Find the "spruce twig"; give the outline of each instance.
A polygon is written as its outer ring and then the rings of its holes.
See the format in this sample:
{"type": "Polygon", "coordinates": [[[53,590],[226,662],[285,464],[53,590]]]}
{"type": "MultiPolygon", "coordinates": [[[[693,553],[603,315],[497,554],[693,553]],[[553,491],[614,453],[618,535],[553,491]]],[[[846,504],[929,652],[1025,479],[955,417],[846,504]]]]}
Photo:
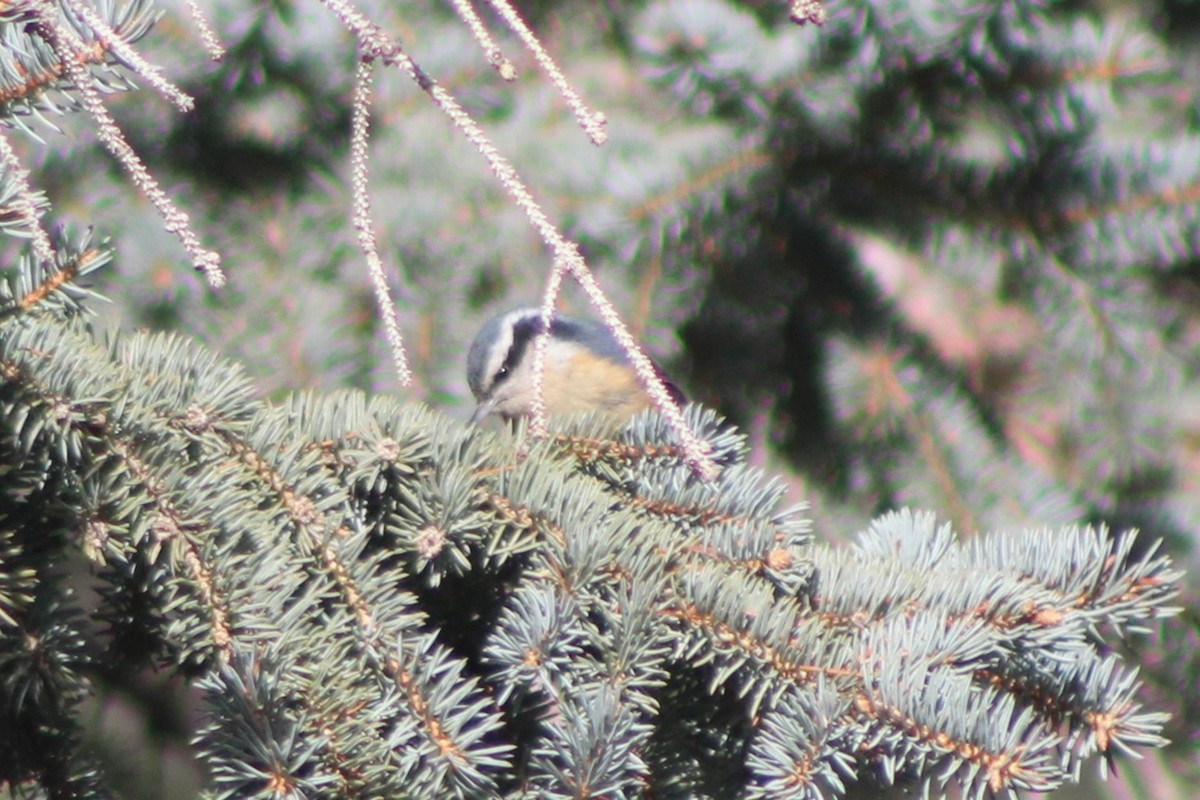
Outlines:
{"type": "Polygon", "coordinates": [[[194,107],[194,99],[167,80],[160,69],[146,60],[107,25],[101,17],[85,2],[76,2],[68,6],[72,13],[78,14],[91,30],[99,43],[118,57],[133,71],[142,77],[163,97],[172,103],[182,112],[191,111],[194,107]]]}
{"type": "Polygon", "coordinates": [[[50,47],[59,59],[65,74],[76,88],[84,108],[94,121],[99,139],[123,167],[137,186],[152,203],[164,220],[166,230],[176,235],[191,258],[194,268],[203,273],[212,288],[220,288],[225,282],[218,254],[203,247],[191,228],[187,214],[179,210],[147,169],[129,144],[100,98],[92,75],[82,64],[77,54],[85,50],[84,44],[70,26],[62,24],[57,3],[52,0],[34,0],[37,9],[34,30],[50,47]]]}
{"type": "Polygon", "coordinates": [[[593,144],[599,146],[603,145],[607,139],[606,116],[601,112],[591,110],[572,87],[554,61],[508,0],[487,0],[506,22],[530,51],[553,84],[560,92],[573,112],[578,123],[588,135],[593,144]]]}
{"type": "Polygon", "coordinates": [[[24,220],[31,239],[34,254],[41,263],[49,265],[54,263],[55,255],[49,236],[42,226],[36,200],[29,182],[29,173],[21,164],[8,139],[6,131],[0,127],[0,163],[3,163],[5,180],[12,181],[16,187],[15,202],[17,212],[24,220]]]}
{"type": "Polygon", "coordinates": [[[373,291],[385,331],[400,385],[406,387],[412,384],[412,377],[400,331],[397,312],[388,287],[383,265],[378,253],[374,228],[371,218],[371,206],[368,183],[369,147],[369,120],[374,59],[369,57],[359,59],[355,79],[350,151],[353,199],[353,225],[357,234],[360,248],[366,258],[373,291]]]}
{"type": "Polygon", "coordinates": [[[194,24],[208,53],[211,60],[218,61],[223,58],[225,50],[207,17],[196,0],[186,0],[194,24]]]}
{"type": "Polygon", "coordinates": [[[489,63],[505,81],[511,82],[517,79],[517,69],[496,44],[474,8],[470,0],[450,0],[455,11],[468,27],[487,57],[489,63]]]}

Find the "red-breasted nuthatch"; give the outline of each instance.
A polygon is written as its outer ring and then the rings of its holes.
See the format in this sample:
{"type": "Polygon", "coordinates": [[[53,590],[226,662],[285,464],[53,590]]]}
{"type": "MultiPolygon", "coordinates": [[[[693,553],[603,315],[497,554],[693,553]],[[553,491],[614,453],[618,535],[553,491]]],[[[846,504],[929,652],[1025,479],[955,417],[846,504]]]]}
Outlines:
{"type": "MultiPolygon", "coordinates": [[[[652,404],[624,351],[608,329],[600,324],[556,314],[552,319],[546,345],[542,389],[546,412],[550,415],[600,410],[622,421],[652,404]]],[[[476,424],[494,412],[506,420],[529,415],[534,401],[533,368],[534,337],[542,328],[540,309],[522,308],[494,317],[484,324],[474,339],[467,356],[467,379],[478,404],[471,422],[476,424]]],[[[682,403],[682,395],[674,384],[665,383],[674,400],[682,403]]]]}

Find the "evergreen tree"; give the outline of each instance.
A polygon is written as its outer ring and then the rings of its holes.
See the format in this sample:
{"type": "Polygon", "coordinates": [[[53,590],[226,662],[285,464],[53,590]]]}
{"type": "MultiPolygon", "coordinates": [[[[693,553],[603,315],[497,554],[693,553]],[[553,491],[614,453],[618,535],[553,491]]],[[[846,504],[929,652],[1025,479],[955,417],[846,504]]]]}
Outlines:
{"type": "Polygon", "coordinates": [[[881,786],[1004,796],[1078,780],[1083,762],[1162,744],[1163,724],[1186,760],[1198,698],[1195,598],[1150,651],[1115,646],[1166,613],[1178,579],[1155,541],[1190,562],[1200,513],[1195,474],[1195,192],[1194,11],[1188,3],[1103,8],[1049,4],[752,4],[705,0],[610,7],[565,2],[522,9],[587,103],[607,115],[610,142],[597,149],[513,35],[500,36],[497,59],[445,10],[362,3],[363,26],[350,6],[218,4],[210,10],[227,54],[211,68],[184,10],[158,22],[148,3],[22,3],[3,10],[3,304],[0,313],[0,740],[5,788],[19,796],[135,794],[85,721],[94,698],[119,689],[156,728],[194,746],[213,796],[836,797],[881,786]],[[618,434],[599,419],[559,421],[549,439],[469,430],[441,413],[388,399],[395,373],[361,249],[364,163],[379,259],[392,267],[419,398],[451,408],[467,400],[460,352],[484,315],[537,297],[551,257],[482,159],[397,64],[409,56],[460,99],[590,263],[643,342],[754,441],[695,405],[686,419],[712,446],[716,480],[700,480],[668,421],[649,413],[618,434]],[[146,204],[102,149],[80,142],[90,130],[136,174],[94,107],[102,99],[169,193],[140,181],[146,204]],[[89,282],[116,298],[118,326],[178,327],[189,337],[96,332],[89,282]],[[108,93],[145,81],[186,106],[138,57],[142,54],[195,98],[191,112],[108,93]],[[204,722],[175,717],[160,700],[188,679],[199,691],[204,722]],[[349,133],[364,120],[364,60],[376,63],[368,160],[349,133]],[[106,241],[42,228],[41,216],[95,226],[117,244],[117,270],[106,241]],[[1142,708],[1133,657],[1174,694],[1142,708]],[[229,284],[210,294],[177,266],[189,257],[214,282],[219,251],[229,284]],[[832,538],[863,530],[852,548],[814,544],[810,527],[832,538]],[[175,671],[174,683],[129,676],[152,663],[175,671]],[[765,457],[791,481],[775,483],[748,462],[765,457]],[[812,500],[818,513],[780,508],[786,496],[812,500]],[[377,33],[399,36],[407,49],[386,52],[377,33]]]}

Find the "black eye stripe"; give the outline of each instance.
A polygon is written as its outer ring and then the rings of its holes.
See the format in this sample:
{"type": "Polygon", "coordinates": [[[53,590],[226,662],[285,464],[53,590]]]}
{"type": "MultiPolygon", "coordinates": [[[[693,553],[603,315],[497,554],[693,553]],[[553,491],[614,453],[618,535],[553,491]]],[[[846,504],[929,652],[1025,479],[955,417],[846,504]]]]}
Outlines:
{"type": "Polygon", "coordinates": [[[528,347],[541,327],[539,316],[526,316],[514,322],[512,332],[512,342],[504,360],[493,377],[492,386],[498,385],[508,378],[522,359],[528,347]]]}

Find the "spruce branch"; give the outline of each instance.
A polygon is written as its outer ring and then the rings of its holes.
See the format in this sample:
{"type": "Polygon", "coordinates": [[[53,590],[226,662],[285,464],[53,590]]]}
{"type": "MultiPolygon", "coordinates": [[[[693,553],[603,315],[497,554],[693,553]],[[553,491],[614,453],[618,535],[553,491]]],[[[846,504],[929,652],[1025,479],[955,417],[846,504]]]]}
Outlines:
{"type": "Polygon", "coordinates": [[[51,308],[70,313],[78,313],[83,309],[82,300],[93,294],[74,282],[109,263],[112,257],[111,250],[103,246],[92,246],[90,232],[74,244],[66,241],[65,234],[58,236],[59,244],[52,247],[52,260],[44,263],[44,270],[33,270],[28,263],[35,259],[23,258],[14,280],[0,286],[0,318],[19,315],[46,308],[51,308]]]}
{"type": "MultiPolygon", "coordinates": [[[[42,39],[32,34],[27,24],[16,24],[16,20],[6,20],[2,30],[6,41],[4,67],[0,75],[0,102],[4,107],[6,119],[36,138],[38,134],[25,123],[25,117],[36,117],[56,132],[60,129],[44,116],[44,112],[62,114],[78,107],[78,100],[64,89],[63,81],[67,74],[67,65],[42,39]]],[[[110,26],[117,36],[131,41],[145,34],[152,21],[143,3],[133,3],[128,7],[133,13],[119,15],[110,26]]],[[[75,51],[71,57],[76,66],[106,66],[114,59],[103,42],[96,41],[75,51]]],[[[107,70],[96,78],[108,91],[133,88],[119,73],[107,70]]],[[[36,20],[38,13],[33,5],[22,5],[17,13],[19,21],[26,23],[36,20]]]]}
{"type": "MultiPolygon", "coordinates": [[[[689,423],[711,440],[724,467],[714,484],[697,480],[662,416],[647,412],[612,439],[603,419],[576,419],[555,436],[527,443],[459,426],[431,412],[355,395],[300,395],[278,408],[253,398],[241,370],[177,339],[134,335],[108,351],[90,344],[76,317],[54,315],[43,305],[0,323],[0,364],[5,453],[28,470],[55,468],[64,480],[44,501],[87,496],[72,527],[82,549],[103,554],[106,571],[156,565],[159,624],[173,662],[201,671],[212,714],[201,743],[223,797],[271,786],[281,792],[334,787],[349,794],[504,793],[519,784],[549,795],[636,793],[667,779],[659,732],[686,721],[658,719],[683,668],[702,671],[708,692],[726,693],[744,721],[750,781],[803,797],[838,797],[849,780],[912,781],[938,794],[953,780],[971,796],[1047,789],[1071,777],[1082,759],[1160,745],[1161,717],[1136,706],[1137,672],[1098,648],[1106,629],[1136,631],[1137,622],[1165,613],[1179,576],[1162,556],[1134,554],[1130,538],[1077,529],[991,537],[966,545],[930,515],[882,516],[854,552],[814,546],[800,510],[778,511],[782,487],[744,464],[744,441],[712,414],[689,408],[689,423]],[[465,579],[499,601],[465,617],[440,612],[465,579]],[[457,654],[446,643],[464,635],[467,627],[479,655],[457,654]],[[499,558],[493,537],[521,545],[499,558]],[[525,727],[502,724],[501,714],[526,715],[525,727]],[[421,531],[439,529],[438,554],[421,531]],[[783,731],[810,737],[785,747],[783,731]]],[[[0,497],[26,514],[36,498],[0,497]]]]}
{"type": "Polygon", "coordinates": [[[867,425],[882,429],[894,425],[902,429],[919,450],[922,460],[939,492],[938,507],[945,508],[959,530],[973,530],[977,528],[959,483],[960,476],[950,460],[951,449],[943,444],[949,437],[944,428],[948,420],[936,418],[918,405],[903,378],[902,371],[906,364],[902,353],[887,350],[881,343],[866,352],[854,354],[857,375],[866,385],[866,393],[861,402],[868,416],[867,425]]]}
{"type": "MultiPolygon", "coordinates": [[[[437,770],[427,779],[437,782],[436,772],[457,785],[486,783],[477,770],[504,750],[483,740],[491,727],[479,718],[480,699],[469,693],[460,668],[429,638],[410,636],[414,616],[375,571],[379,565],[362,557],[363,538],[344,531],[329,538],[335,512],[350,513],[343,495],[319,484],[326,471],[319,453],[303,441],[292,447],[277,449],[280,414],[224,418],[215,412],[222,407],[236,412],[239,407],[206,395],[210,389],[223,396],[233,386],[222,380],[201,387],[177,383],[172,369],[157,369],[164,357],[178,365],[189,353],[136,339],[117,353],[136,369],[128,374],[161,376],[133,390],[108,388],[110,398],[125,394],[128,413],[145,413],[147,400],[159,409],[151,418],[104,415],[108,437],[101,437],[98,421],[89,424],[89,438],[123,463],[126,480],[144,489],[155,501],[129,510],[149,518],[140,523],[113,519],[107,530],[144,531],[145,558],[156,563],[169,552],[173,576],[167,579],[168,593],[175,596],[165,607],[184,610],[167,626],[167,635],[180,648],[179,659],[193,668],[205,662],[204,653],[214,653],[213,663],[224,668],[240,664],[236,657],[272,630],[275,638],[301,624],[297,635],[308,636],[299,619],[316,620],[314,604],[340,597],[341,636],[370,667],[365,674],[376,678],[376,696],[404,698],[417,725],[410,727],[431,758],[445,758],[452,771],[437,770]],[[293,562],[297,558],[308,564],[325,588],[320,593],[298,592],[295,581],[305,573],[250,579],[240,588],[229,588],[224,580],[247,569],[251,574],[269,565],[293,562]],[[198,482],[192,465],[178,463],[178,437],[186,436],[222,468],[198,482]],[[239,541],[280,525],[291,531],[295,554],[280,559],[289,537],[273,537],[271,545],[254,547],[252,560],[240,552],[239,541]],[[231,481],[245,485],[249,477],[258,485],[252,503],[220,503],[214,494],[234,492],[231,481]],[[279,617],[278,592],[299,603],[279,617]],[[192,487],[185,499],[178,490],[187,483],[192,487]],[[209,508],[199,525],[198,507],[209,508]]],[[[8,340],[17,355],[31,351],[19,334],[8,340]]],[[[66,457],[86,460],[87,447],[66,447],[66,457]]],[[[37,356],[17,362],[7,373],[21,375],[37,356]]],[[[397,742],[387,762],[406,751],[397,742]]],[[[328,647],[330,658],[347,651],[328,647]]],[[[63,406],[64,400],[49,398],[45,402],[63,406]]]]}
{"type": "Polygon", "coordinates": [[[684,203],[704,194],[708,190],[721,185],[732,176],[754,168],[766,166],[770,160],[768,155],[756,147],[744,151],[736,152],[692,175],[688,175],[683,182],[648,196],[635,205],[627,208],[624,213],[631,221],[636,222],[662,214],[666,209],[684,203]]]}
{"type": "Polygon", "coordinates": [[[1078,306],[1089,323],[1104,351],[1113,353],[1117,351],[1118,332],[1095,287],[1074,272],[1058,258],[1046,252],[1043,263],[1048,277],[1062,285],[1070,297],[1078,306]]]}
{"type": "Polygon", "coordinates": [[[812,692],[789,691],[781,696],[774,712],[764,716],[747,756],[747,766],[759,777],[748,789],[748,797],[764,800],[768,798],[812,798],[841,796],[855,779],[855,758],[850,752],[833,744],[846,737],[848,729],[846,700],[832,682],[819,677],[812,692]]]}
{"type": "Polygon", "coordinates": [[[1115,199],[1109,203],[1077,206],[1060,210],[1058,219],[1042,218],[1039,222],[1045,225],[1063,224],[1072,226],[1087,223],[1101,223],[1108,219],[1120,217],[1129,217],[1146,212],[1166,210],[1176,207],[1190,207],[1200,202],[1200,180],[1180,185],[1170,185],[1154,187],[1150,190],[1115,199]]]}

